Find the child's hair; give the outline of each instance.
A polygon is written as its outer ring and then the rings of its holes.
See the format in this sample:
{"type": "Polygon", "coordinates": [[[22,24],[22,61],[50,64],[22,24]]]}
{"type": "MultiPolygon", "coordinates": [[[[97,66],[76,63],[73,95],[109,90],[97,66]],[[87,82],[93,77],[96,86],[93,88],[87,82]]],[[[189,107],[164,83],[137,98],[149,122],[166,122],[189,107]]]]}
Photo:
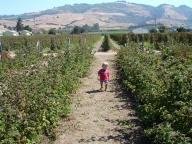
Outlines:
{"type": "Polygon", "coordinates": [[[102,65],[102,69],[103,67],[104,69],[108,67],[109,66],[108,62],[104,62],[102,65]]]}

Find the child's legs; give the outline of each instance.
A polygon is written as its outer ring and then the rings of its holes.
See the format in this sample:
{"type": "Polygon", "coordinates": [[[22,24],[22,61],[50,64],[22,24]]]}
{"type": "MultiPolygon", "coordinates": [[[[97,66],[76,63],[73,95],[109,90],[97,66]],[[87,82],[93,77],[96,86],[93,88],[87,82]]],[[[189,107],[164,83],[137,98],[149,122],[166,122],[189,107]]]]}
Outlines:
{"type": "Polygon", "coordinates": [[[103,81],[100,81],[101,88],[100,89],[104,88],[103,87],[103,81]]]}
{"type": "Polygon", "coordinates": [[[107,90],[108,86],[108,81],[106,79],[105,84],[105,92],[107,90]]]}
{"type": "Polygon", "coordinates": [[[108,87],[108,83],[105,83],[105,91],[106,91],[108,87]]]}

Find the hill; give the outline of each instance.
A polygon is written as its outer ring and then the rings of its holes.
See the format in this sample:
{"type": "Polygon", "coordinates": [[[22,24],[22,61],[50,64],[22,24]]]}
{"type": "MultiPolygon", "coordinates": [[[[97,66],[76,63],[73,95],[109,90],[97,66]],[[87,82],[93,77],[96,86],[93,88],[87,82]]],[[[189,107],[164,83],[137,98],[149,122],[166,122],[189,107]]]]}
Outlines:
{"type": "Polygon", "coordinates": [[[24,23],[33,27],[40,28],[48,29],[50,28],[69,27],[77,25],[80,26],[85,24],[92,25],[98,22],[102,29],[128,28],[130,26],[134,26],[148,24],[154,24],[155,22],[167,25],[168,26],[179,26],[184,25],[190,27],[192,26],[192,8],[184,5],[177,7],[170,5],[164,4],[157,7],[146,5],[133,3],[129,3],[124,1],[120,1],[118,2],[105,3],[95,4],[81,4],[67,5],[46,10],[39,12],[27,13],[20,15],[8,15],[0,16],[0,25],[14,26],[18,17],[24,18],[24,23]]]}

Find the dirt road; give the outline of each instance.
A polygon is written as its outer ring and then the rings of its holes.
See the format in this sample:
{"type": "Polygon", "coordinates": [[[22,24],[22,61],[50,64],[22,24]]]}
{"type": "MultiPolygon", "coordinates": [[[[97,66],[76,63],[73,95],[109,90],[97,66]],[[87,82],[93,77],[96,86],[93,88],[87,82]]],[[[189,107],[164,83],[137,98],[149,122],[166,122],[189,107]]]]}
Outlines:
{"type": "MultiPolygon", "coordinates": [[[[78,92],[75,94],[73,102],[73,111],[70,117],[62,121],[61,122],[59,130],[61,134],[53,144],[136,144],[136,143],[140,144],[144,143],[142,138],[143,134],[143,131],[140,126],[140,122],[136,116],[134,109],[134,103],[131,96],[126,93],[122,92],[122,91],[117,81],[117,76],[118,74],[115,65],[115,59],[116,53],[112,51],[107,52],[95,52],[95,59],[87,76],[81,80],[82,84],[78,92]],[[101,67],[101,63],[105,61],[109,62],[110,68],[110,73],[111,71],[109,88],[107,92],[100,92],[99,89],[100,87],[99,82],[97,79],[97,72],[101,67]]],[[[96,45],[96,49],[99,49],[101,45],[101,41],[96,45]]]]}

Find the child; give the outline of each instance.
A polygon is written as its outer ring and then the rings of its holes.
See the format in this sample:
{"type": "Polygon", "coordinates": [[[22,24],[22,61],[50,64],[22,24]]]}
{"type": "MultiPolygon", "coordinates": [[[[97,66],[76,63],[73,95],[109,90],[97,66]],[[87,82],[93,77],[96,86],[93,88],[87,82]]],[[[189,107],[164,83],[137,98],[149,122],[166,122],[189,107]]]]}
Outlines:
{"type": "Polygon", "coordinates": [[[102,70],[101,68],[98,72],[98,80],[100,80],[101,87],[100,89],[102,92],[103,88],[103,83],[105,83],[105,91],[107,91],[108,84],[109,80],[109,66],[107,62],[104,62],[102,65],[102,70]]]}

